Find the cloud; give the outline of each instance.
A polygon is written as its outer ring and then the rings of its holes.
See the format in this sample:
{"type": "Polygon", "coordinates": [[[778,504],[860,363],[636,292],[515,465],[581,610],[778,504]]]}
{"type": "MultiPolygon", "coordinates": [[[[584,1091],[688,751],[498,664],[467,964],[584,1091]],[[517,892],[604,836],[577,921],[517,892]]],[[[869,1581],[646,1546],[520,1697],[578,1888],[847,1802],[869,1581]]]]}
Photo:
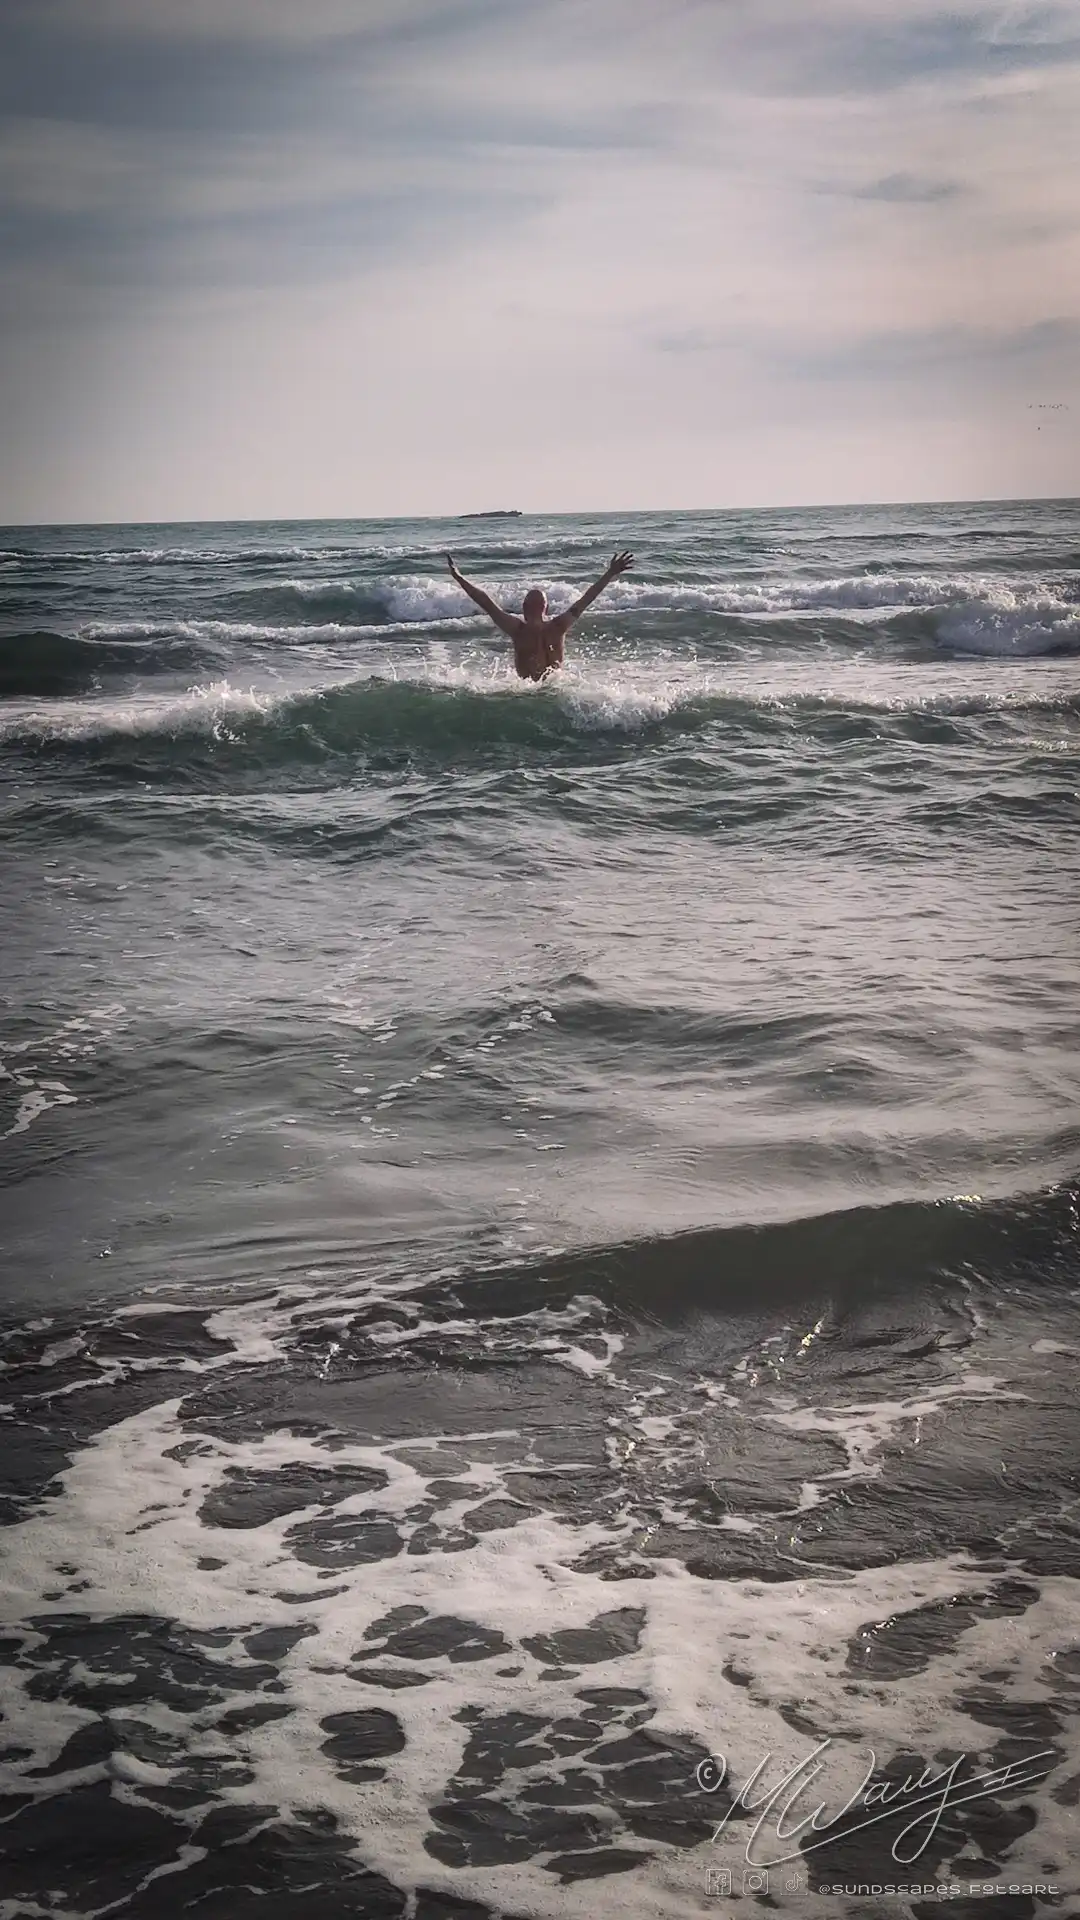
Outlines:
{"type": "Polygon", "coordinates": [[[690,30],[701,56],[715,63],[730,58],[739,81],[764,95],[787,97],[873,97],[925,85],[976,85],[1080,60],[1080,33],[1075,8],[1069,5],[1022,8],[988,5],[985,0],[960,0],[952,7],[935,9],[906,0],[880,6],[873,0],[820,0],[812,7],[789,0],[758,0],[752,10],[705,5],[689,14],[690,30]]]}
{"type": "Polygon", "coordinates": [[[646,335],[646,344],[658,354],[715,363],[711,378],[731,382],[738,391],[770,391],[788,407],[795,389],[825,395],[848,386],[876,390],[879,398],[906,407],[920,390],[939,399],[944,386],[954,391],[965,384],[1004,390],[1036,379],[1071,384],[1080,376],[1080,318],[1060,317],[1009,328],[980,325],[917,326],[855,331],[835,329],[796,332],[773,326],[700,328],[646,335]]]}
{"type": "Polygon", "coordinates": [[[516,0],[511,14],[502,0],[404,0],[390,6],[307,4],[307,0],[228,0],[205,7],[182,0],[137,0],[131,5],[93,0],[6,0],[1,26],[0,113],[117,127],[241,135],[247,130],[330,123],[377,108],[382,93],[427,72],[437,74],[446,59],[464,64],[474,44],[520,34],[552,0],[516,0]]]}
{"type": "Polygon", "coordinates": [[[819,377],[867,380],[885,376],[922,377],[945,375],[954,379],[958,373],[1028,375],[1033,369],[1061,373],[1070,366],[1080,373],[1080,318],[1065,315],[1011,328],[982,325],[933,326],[887,330],[792,350],[774,347],[775,356],[819,377]]]}
{"type": "Polygon", "coordinates": [[[677,140],[677,111],[640,85],[554,86],[543,67],[517,96],[504,82],[537,18],[550,14],[554,0],[405,0],[391,6],[264,4],[264,0],[229,0],[221,7],[166,0],[148,9],[125,1],[15,0],[5,25],[7,59],[0,65],[0,230],[14,274],[31,264],[47,299],[50,268],[58,286],[204,285],[218,273],[226,283],[262,286],[322,271],[330,281],[422,243],[439,247],[471,234],[515,228],[571,187],[571,169],[608,156],[660,153],[677,140]]]}
{"type": "Polygon", "coordinates": [[[253,45],[262,41],[295,48],[298,43],[357,38],[361,35],[396,34],[455,28],[467,17],[493,10],[499,1],[457,0],[391,0],[289,0],[153,0],[151,5],[144,0],[5,0],[8,28],[31,29],[57,39],[124,38],[152,42],[211,41],[253,45]]]}
{"type": "Polygon", "coordinates": [[[854,198],[898,204],[935,204],[954,199],[967,191],[962,183],[952,179],[938,178],[906,172],[895,172],[850,190],[854,198]]]}
{"type": "Polygon", "coordinates": [[[179,474],[199,510],[260,512],[273,471],[278,511],[351,507],[354,448],[369,450],[373,511],[381,485],[429,487],[475,468],[482,505],[493,484],[527,503],[513,475],[551,439],[548,502],[556,503],[560,474],[622,493],[646,449],[648,470],[709,499],[717,446],[771,447],[746,470],[766,475],[780,459],[788,498],[839,485],[828,451],[845,382],[877,470],[907,446],[902,492],[929,453],[904,419],[923,392],[943,419],[966,407],[972,445],[986,388],[1069,369],[1080,296],[1080,133],[1074,95],[1080,47],[1075,6],[885,0],[465,0],[3,0],[0,18],[0,243],[5,253],[0,371],[19,401],[8,491],[48,490],[70,471],[93,511],[131,505],[129,473],[146,475],[147,509],[179,510],[179,474]]]}

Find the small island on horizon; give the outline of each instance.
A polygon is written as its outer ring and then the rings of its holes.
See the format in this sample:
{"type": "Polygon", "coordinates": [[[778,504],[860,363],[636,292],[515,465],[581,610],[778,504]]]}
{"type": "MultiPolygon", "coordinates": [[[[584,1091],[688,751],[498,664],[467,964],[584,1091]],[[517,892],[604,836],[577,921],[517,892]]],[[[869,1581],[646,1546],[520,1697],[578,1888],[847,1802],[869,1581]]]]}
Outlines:
{"type": "Polygon", "coordinates": [[[457,517],[465,520],[496,519],[515,517],[522,517],[521,510],[488,510],[490,511],[465,513],[457,517]]]}

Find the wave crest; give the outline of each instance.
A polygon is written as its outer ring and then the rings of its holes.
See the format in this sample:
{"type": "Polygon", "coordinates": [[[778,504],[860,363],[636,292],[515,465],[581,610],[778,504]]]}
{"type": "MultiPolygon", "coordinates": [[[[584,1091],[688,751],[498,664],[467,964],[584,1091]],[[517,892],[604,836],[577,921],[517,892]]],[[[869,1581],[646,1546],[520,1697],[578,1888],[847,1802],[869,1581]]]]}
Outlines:
{"type": "Polygon", "coordinates": [[[0,636],[0,697],[42,697],[59,696],[95,689],[104,677],[167,670],[199,663],[199,650],[174,629],[152,637],[144,631],[115,629],[106,637],[99,638],[88,632],[68,634],[45,629],[0,636]]]}
{"type": "Polygon", "coordinates": [[[937,616],[938,640],[957,652],[992,657],[1030,657],[1080,652],[1080,607],[1050,592],[1024,596],[1003,587],[964,602],[937,616]]]}
{"type": "MultiPolygon", "coordinates": [[[[643,615],[719,615],[743,622],[832,615],[867,625],[870,618],[924,614],[929,624],[927,637],[954,651],[1023,656],[1080,649],[1080,618],[1071,580],[1057,588],[1018,589],[983,575],[869,572],[832,578],[771,581],[713,579],[687,583],[620,579],[607,589],[599,613],[635,621],[643,615]]],[[[260,618],[278,633],[284,621],[300,628],[315,626],[368,631],[455,626],[483,619],[453,582],[420,575],[396,575],[366,582],[291,580],[255,587],[233,596],[229,608],[250,623],[260,618]]],[[[513,611],[531,585],[542,586],[555,612],[571,602],[581,590],[580,581],[516,577],[488,582],[495,597],[513,611]]]]}
{"type": "Polygon", "coordinates": [[[880,738],[884,727],[900,738],[949,738],[1008,712],[1011,724],[1023,713],[1071,713],[1073,701],[1057,681],[1041,695],[1006,684],[971,692],[958,683],[929,698],[901,677],[887,684],[877,675],[829,687],[810,669],[764,691],[740,675],[717,676],[691,663],[681,667],[669,662],[667,672],[572,668],[541,688],[515,679],[505,668],[427,665],[411,677],[366,676],[286,694],[246,689],[219,679],[176,694],[136,694],[127,698],[57,701],[43,708],[10,707],[0,720],[0,737],[31,752],[73,750],[140,760],[155,757],[176,770],[225,755],[225,766],[269,767],[416,754],[458,760],[478,757],[514,762],[523,752],[574,758],[604,737],[613,744],[722,726],[730,748],[788,743],[800,736],[835,741],[880,738]]]}

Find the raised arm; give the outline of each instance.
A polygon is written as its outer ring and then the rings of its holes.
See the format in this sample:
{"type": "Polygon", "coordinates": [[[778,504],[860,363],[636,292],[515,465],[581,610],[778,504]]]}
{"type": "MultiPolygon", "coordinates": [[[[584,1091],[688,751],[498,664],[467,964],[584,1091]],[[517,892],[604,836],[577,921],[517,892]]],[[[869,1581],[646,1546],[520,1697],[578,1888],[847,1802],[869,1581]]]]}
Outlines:
{"type": "Polygon", "coordinates": [[[560,626],[567,627],[589,607],[612,581],[631,567],[635,560],[631,551],[616,552],[602,575],[568,608],[556,618],[560,626]]]}
{"type": "Polygon", "coordinates": [[[514,638],[518,629],[519,622],[498,605],[494,600],[481,589],[466,579],[457,567],[452,555],[446,554],[446,558],[452,578],[473,601],[496,625],[507,637],[514,638]]]}

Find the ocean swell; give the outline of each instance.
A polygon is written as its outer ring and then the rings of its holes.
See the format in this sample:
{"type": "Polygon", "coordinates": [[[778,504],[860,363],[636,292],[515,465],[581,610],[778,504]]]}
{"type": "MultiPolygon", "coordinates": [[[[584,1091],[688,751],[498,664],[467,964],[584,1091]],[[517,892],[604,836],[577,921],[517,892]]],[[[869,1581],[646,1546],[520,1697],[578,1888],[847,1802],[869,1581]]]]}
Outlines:
{"type": "Polygon", "coordinates": [[[946,744],[1045,721],[1075,727],[1075,699],[1055,684],[1042,697],[1004,687],[956,688],[928,697],[899,682],[877,688],[872,679],[830,685],[809,669],[764,694],[737,675],[720,677],[691,664],[681,672],[568,671],[549,686],[520,683],[498,667],[481,675],[463,668],[419,668],[415,677],[352,677],[318,689],[279,695],[218,680],[176,694],[10,706],[0,717],[0,739],[31,754],[70,753],[154,763],[182,774],[185,764],[263,768],[415,755],[453,760],[589,753],[605,739],[615,749],[720,728],[727,747],[788,747],[799,740],[827,745],[895,741],[946,744]]]}
{"type": "MultiPolygon", "coordinates": [[[[837,616],[867,623],[921,610],[929,617],[929,636],[945,648],[961,652],[1021,656],[1080,650],[1080,619],[1074,583],[1068,579],[1027,592],[988,576],[865,572],[821,580],[802,578],[768,582],[733,578],[686,583],[619,580],[607,590],[600,611],[609,621],[646,615],[725,615],[744,622],[787,616],[837,616]]],[[[362,582],[293,580],[255,587],[229,597],[228,610],[248,623],[276,632],[284,625],[362,630],[453,626],[480,618],[465,595],[450,582],[412,574],[362,582]]],[[[531,584],[541,584],[555,612],[576,599],[582,584],[560,579],[515,577],[487,582],[495,599],[514,610],[531,584]]]]}
{"type": "Polygon", "coordinates": [[[201,664],[201,652],[188,638],[171,629],[152,635],[137,629],[129,634],[115,628],[107,637],[42,630],[22,632],[0,637],[0,697],[45,697],[91,691],[106,677],[171,671],[201,664]]]}

